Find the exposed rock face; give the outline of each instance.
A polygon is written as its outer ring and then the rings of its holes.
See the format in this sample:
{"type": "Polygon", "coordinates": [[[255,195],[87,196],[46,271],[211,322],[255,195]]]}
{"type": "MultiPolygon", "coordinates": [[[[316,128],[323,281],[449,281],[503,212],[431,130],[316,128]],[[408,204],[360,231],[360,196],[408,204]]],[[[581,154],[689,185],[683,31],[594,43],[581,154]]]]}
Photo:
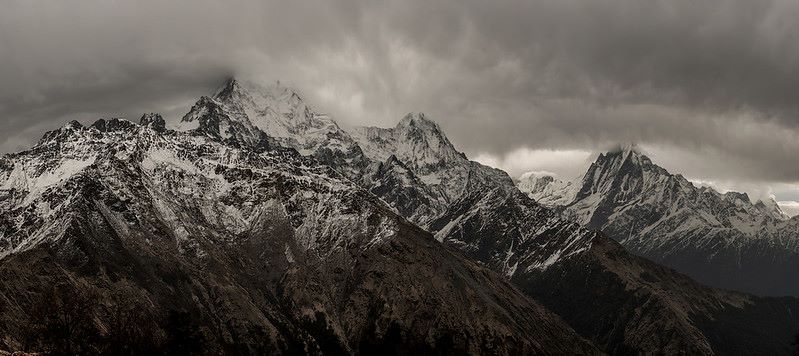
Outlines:
{"type": "Polygon", "coordinates": [[[431,224],[431,228],[436,232],[436,238],[463,251],[471,258],[487,265],[512,279],[516,275],[545,270],[558,262],[587,253],[597,235],[596,231],[589,230],[559,217],[556,213],[537,204],[521,193],[516,191],[495,188],[490,191],[476,191],[463,197],[451,205],[450,209],[431,224]]]}
{"type": "MultiPolygon", "coordinates": [[[[708,187],[697,187],[680,175],[675,175],[656,165],[632,146],[600,155],[585,174],[573,200],[561,204],[567,215],[588,227],[599,229],[618,241],[632,252],[685,273],[703,283],[722,288],[738,290],[764,295],[799,295],[799,276],[795,272],[799,267],[799,218],[789,219],[779,208],[773,200],[752,202],[746,194],[732,192],[721,194],[708,187]]],[[[521,186],[532,198],[549,193],[553,186],[521,186]]]]}
{"type": "Polygon", "coordinates": [[[396,209],[398,213],[411,221],[422,222],[440,214],[446,205],[442,201],[440,191],[427,185],[404,164],[392,155],[383,162],[371,167],[361,179],[362,184],[372,193],[390,203],[396,209]]]}

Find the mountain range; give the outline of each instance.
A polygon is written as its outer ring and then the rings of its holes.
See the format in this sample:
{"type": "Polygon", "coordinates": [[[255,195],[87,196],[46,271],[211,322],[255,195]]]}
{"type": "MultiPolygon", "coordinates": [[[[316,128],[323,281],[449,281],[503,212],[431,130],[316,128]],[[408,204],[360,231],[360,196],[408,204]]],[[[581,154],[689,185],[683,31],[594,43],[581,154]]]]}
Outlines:
{"type": "Polygon", "coordinates": [[[707,285],[763,295],[799,295],[799,217],[789,218],[772,199],[753,201],[744,193],[733,192],[721,193],[709,187],[695,185],[679,174],[673,174],[655,164],[632,144],[617,150],[599,155],[580,181],[562,181],[550,176],[529,175],[518,181],[518,186],[532,198],[548,206],[562,211],[565,216],[587,227],[600,230],[620,243],[631,252],[682,272],[707,285]]]}
{"type": "MultiPolygon", "coordinates": [[[[108,353],[119,345],[108,341],[133,334],[158,348],[189,334],[202,341],[205,353],[402,354],[418,353],[501,354],[788,354],[799,327],[799,299],[771,298],[707,287],[678,272],[628,252],[627,243],[568,209],[535,202],[535,191],[522,192],[505,172],[471,161],[453,145],[439,126],[422,113],[407,114],[394,128],[343,128],[329,116],[316,111],[296,90],[277,84],[265,86],[232,79],[211,96],[200,98],[175,127],[169,128],[158,114],[146,114],[136,123],[120,119],[101,119],[87,127],[75,121],[47,134],[31,149],[0,157],[0,296],[0,348],[108,353]],[[40,312],[54,298],[93,304],[79,313],[94,337],[75,344],[76,334],[56,334],[55,341],[41,337],[55,319],[40,312]],[[120,319],[120,305],[147,317],[120,319]],[[181,324],[164,315],[182,315],[181,324]],[[122,321],[140,326],[130,331],[122,321]]],[[[776,226],[789,223],[767,206],[755,209],[776,226]]],[[[574,197],[598,196],[591,190],[579,190],[574,197]]],[[[589,215],[608,211],[604,204],[589,215]]]]}

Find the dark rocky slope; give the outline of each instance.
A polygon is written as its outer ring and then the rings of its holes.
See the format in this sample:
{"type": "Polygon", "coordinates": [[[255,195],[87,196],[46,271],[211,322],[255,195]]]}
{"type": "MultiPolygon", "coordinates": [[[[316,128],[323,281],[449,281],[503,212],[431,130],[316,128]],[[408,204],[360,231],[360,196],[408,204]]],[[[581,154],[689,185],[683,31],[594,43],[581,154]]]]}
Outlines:
{"type": "Polygon", "coordinates": [[[460,200],[453,209],[431,225],[440,232],[435,237],[462,250],[468,256],[507,276],[513,283],[560,315],[576,330],[610,354],[750,354],[754,353],[790,354],[794,335],[799,333],[799,300],[792,298],[763,298],[706,287],[675,271],[629,253],[619,244],[601,234],[560,218],[558,213],[540,206],[522,193],[496,189],[490,192],[475,193],[460,200]]]}

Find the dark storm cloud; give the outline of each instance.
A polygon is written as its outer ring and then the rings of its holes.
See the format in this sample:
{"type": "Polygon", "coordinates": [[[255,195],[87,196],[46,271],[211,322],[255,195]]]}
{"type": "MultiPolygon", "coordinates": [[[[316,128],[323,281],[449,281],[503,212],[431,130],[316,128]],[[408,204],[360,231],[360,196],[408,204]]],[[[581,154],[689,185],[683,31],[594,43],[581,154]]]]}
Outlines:
{"type": "Polygon", "coordinates": [[[652,146],[664,161],[677,163],[674,168],[697,176],[759,181],[799,182],[799,165],[792,164],[799,149],[799,99],[799,1],[583,0],[495,1],[459,0],[425,1],[217,1],[121,2],[114,1],[50,2],[22,1],[5,4],[0,16],[0,112],[4,127],[0,135],[0,151],[12,151],[29,145],[45,129],[56,127],[69,119],[106,115],[134,116],[145,111],[164,111],[176,119],[198,95],[206,94],[223,78],[232,74],[269,80],[282,79],[300,88],[320,107],[346,123],[390,125],[408,111],[426,111],[442,125],[456,143],[469,154],[502,157],[520,149],[594,150],[618,142],[638,142],[652,146]]]}

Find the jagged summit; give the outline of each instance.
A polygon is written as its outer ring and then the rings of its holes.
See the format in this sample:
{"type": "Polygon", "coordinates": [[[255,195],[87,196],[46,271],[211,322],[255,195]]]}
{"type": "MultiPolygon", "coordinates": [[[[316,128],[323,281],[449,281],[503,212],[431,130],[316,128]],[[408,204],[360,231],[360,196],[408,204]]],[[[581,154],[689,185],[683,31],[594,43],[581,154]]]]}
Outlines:
{"type": "Polygon", "coordinates": [[[457,150],[444,133],[438,124],[434,121],[430,119],[423,113],[409,113],[398,123],[394,130],[404,134],[407,140],[417,149],[421,146],[426,150],[432,150],[438,155],[447,160],[456,159],[466,159],[465,155],[457,150]]]}
{"type": "MultiPolygon", "coordinates": [[[[746,193],[734,192],[720,193],[709,187],[697,187],[679,174],[674,174],[652,162],[636,145],[623,145],[620,149],[601,154],[589,168],[582,180],[579,191],[573,203],[568,204],[586,214],[579,214],[584,222],[596,227],[603,225],[610,211],[603,205],[608,204],[621,207],[639,203],[653,199],[651,204],[658,204],[664,209],[672,208],[671,202],[678,205],[687,203],[696,204],[698,199],[708,199],[714,201],[714,204],[729,204],[728,209],[740,209],[757,220],[762,219],[764,211],[772,218],[783,219],[784,214],[773,208],[773,204],[764,203],[758,208],[746,193]]],[[[718,208],[712,214],[718,214],[718,208]]]]}
{"type": "Polygon", "coordinates": [[[234,79],[228,81],[211,97],[202,97],[181,122],[182,129],[223,141],[252,145],[265,140],[276,140],[279,145],[295,149],[303,155],[312,156],[336,169],[351,180],[359,182],[382,196],[401,194],[405,200],[393,206],[398,209],[422,209],[413,217],[415,222],[427,221],[441,212],[446,202],[458,198],[468,185],[476,182],[501,181],[503,185],[512,187],[512,182],[504,172],[498,172],[470,161],[454,147],[438,125],[424,113],[411,113],[402,118],[395,127],[388,129],[369,127],[344,130],[329,116],[316,112],[296,91],[277,83],[269,87],[234,79]],[[412,194],[406,187],[407,182],[422,182],[412,194]],[[429,206],[409,205],[410,201],[430,201],[429,206]]]}
{"type": "Polygon", "coordinates": [[[268,85],[263,85],[248,81],[232,78],[224,83],[213,96],[201,98],[184,118],[179,126],[181,130],[201,130],[210,136],[252,143],[260,141],[259,131],[276,140],[282,145],[294,148],[304,155],[320,155],[331,158],[322,148],[340,153],[334,155],[350,164],[367,159],[383,163],[392,153],[402,162],[417,171],[428,173],[439,166],[451,163],[468,161],[463,153],[457,151],[438,125],[423,113],[409,113],[392,129],[367,128],[356,128],[352,130],[344,130],[330,117],[317,111],[304,101],[297,91],[278,82],[268,85]],[[357,157],[365,154],[363,160],[357,157]]]}
{"type": "MultiPolygon", "coordinates": [[[[583,178],[576,196],[575,200],[584,200],[593,195],[606,196],[611,194],[634,195],[643,190],[643,183],[651,177],[656,177],[666,172],[657,169],[648,158],[631,147],[624,149],[600,154],[591,165],[583,178]]],[[[590,199],[592,204],[598,203],[600,200],[590,199]]],[[[627,199],[627,197],[620,196],[613,199],[627,199]]]]}
{"type": "MultiPolygon", "coordinates": [[[[584,201],[585,205],[590,203],[592,212],[600,201],[598,197],[609,195],[612,190],[617,189],[623,194],[634,194],[644,188],[642,182],[653,177],[670,175],[666,170],[652,163],[637,143],[627,143],[618,145],[605,152],[599,153],[584,175],[574,179],[564,180],[545,174],[526,174],[519,178],[516,183],[519,188],[529,196],[540,203],[549,206],[564,206],[584,201]]],[[[579,219],[585,223],[584,219],[590,219],[590,216],[583,216],[579,219]]],[[[681,176],[675,176],[678,180],[688,182],[681,176]]]]}
{"type": "Polygon", "coordinates": [[[387,129],[374,127],[359,127],[352,130],[352,134],[359,142],[367,155],[374,159],[384,161],[392,154],[402,161],[418,170],[429,170],[438,165],[456,161],[467,161],[466,155],[458,151],[443,132],[438,124],[423,113],[408,113],[399,121],[395,127],[387,129]]]}
{"type": "Polygon", "coordinates": [[[415,212],[409,215],[413,221],[424,227],[446,209],[448,205],[475,191],[488,191],[499,187],[514,189],[512,180],[505,172],[491,168],[469,160],[464,154],[457,150],[440,128],[440,126],[423,113],[408,113],[392,128],[358,127],[349,131],[362,150],[363,154],[372,161],[389,163],[400,162],[402,166],[388,164],[397,174],[393,178],[384,177],[375,183],[379,186],[394,186],[391,194],[381,197],[389,201],[399,202],[395,206],[404,206],[417,201],[431,201],[427,206],[433,208],[418,212],[418,207],[406,210],[415,212]],[[414,194],[407,193],[414,190],[414,194]]]}
{"type": "MultiPolygon", "coordinates": [[[[693,190],[688,185],[688,181],[680,174],[672,173],[654,163],[650,159],[638,145],[632,143],[621,145],[616,149],[599,155],[597,159],[592,165],[583,181],[583,190],[595,192],[602,189],[603,184],[621,184],[621,182],[629,182],[633,175],[637,179],[647,179],[656,181],[666,179],[675,181],[682,189],[693,190]]],[[[788,218],[773,199],[759,200],[753,200],[747,193],[731,191],[720,193],[711,187],[699,187],[698,191],[705,191],[711,196],[716,196],[738,207],[751,211],[755,210],[766,214],[776,219],[783,220],[788,218]]]]}
{"type": "Polygon", "coordinates": [[[435,122],[429,119],[423,114],[408,114],[401,120],[395,128],[398,135],[397,142],[400,159],[405,158],[420,168],[426,166],[439,164],[450,161],[465,160],[465,155],[458,151],[435,122]]]}
{"type": "Polygon", "coordinates": [[[232,138],[250,144],[263,141],[264,136],[275,139],[283,146],[293,148],[305,155],[315,154],[322,147],[329,147],[344,152],[351,152],[354,148],[353,140],[328,116],[318,112],[304,101],[297,90],[283,85],[280,81],[267,85],[236,79],[228,79],[213,96],[201,98],[179,124],[179,130],[198,130],[211,132],[211,136],[218,136],[224,139],[232,138]],[[211,123],[211,129],[202,128],[206,123],[211,123]]]}

